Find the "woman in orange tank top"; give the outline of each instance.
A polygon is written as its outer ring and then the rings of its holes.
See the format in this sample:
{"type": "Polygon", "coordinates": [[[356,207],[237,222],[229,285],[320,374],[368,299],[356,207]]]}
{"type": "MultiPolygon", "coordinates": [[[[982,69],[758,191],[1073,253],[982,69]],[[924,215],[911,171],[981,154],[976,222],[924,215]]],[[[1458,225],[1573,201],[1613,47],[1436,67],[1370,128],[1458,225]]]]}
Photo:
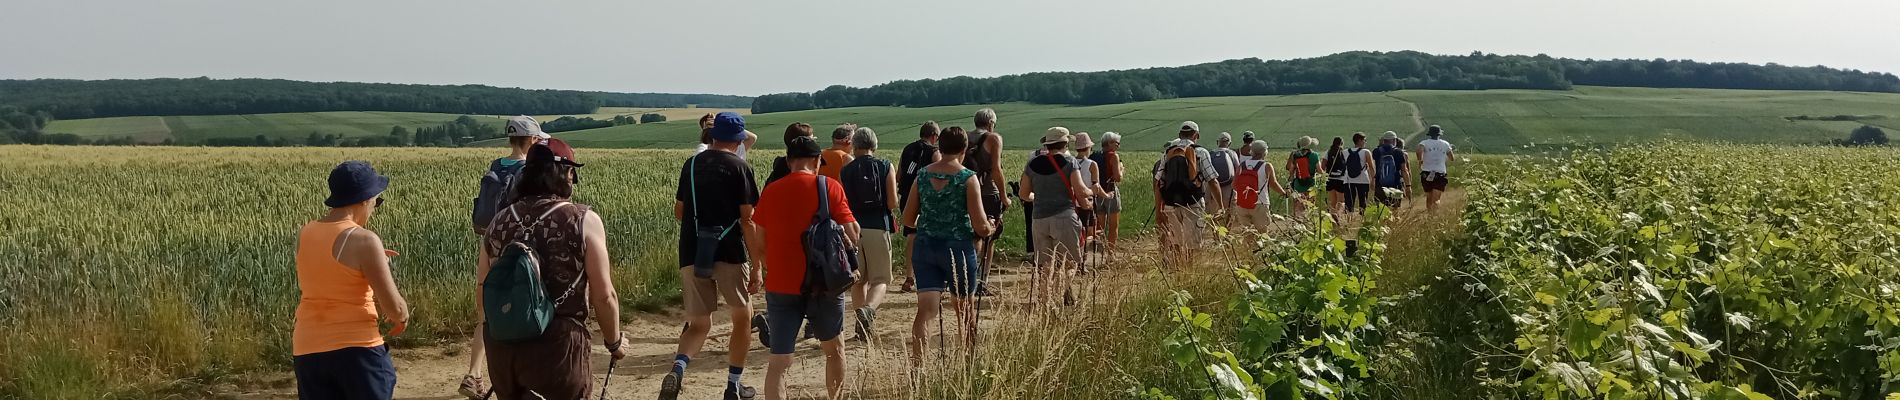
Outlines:
{"type": "Polygon", "coordinates": [[[391,399],[397,377],[377,322],[379,317],[393,324],[390,336],[400,335],[409,319],[408,307],[397,289],[387,259],[397,253],[385,249],[378,234],[362,227],[383,202],[380,195],[388,186],[389,178],[378,174],[367,162],[348,160],[332,170],[329,178],[330,196],[324,203],[331,209],[324,217],[307,223],[299,233],[295,267],[300,296],[293,332],[293,363],[300,399],[391,399]]]}

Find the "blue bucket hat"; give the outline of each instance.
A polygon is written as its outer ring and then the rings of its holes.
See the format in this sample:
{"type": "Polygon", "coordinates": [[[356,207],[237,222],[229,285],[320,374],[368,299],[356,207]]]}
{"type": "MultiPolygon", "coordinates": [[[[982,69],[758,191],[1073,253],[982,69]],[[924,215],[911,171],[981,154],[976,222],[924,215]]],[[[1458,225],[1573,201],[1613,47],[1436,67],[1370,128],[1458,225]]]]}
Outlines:
{"type": "Polygon", "coordinates": [[[713,139],[717,141],[730,142],[742,142],[747,138],[746,131],[745,122],[739,114],[732,112],[721,112],[715,115],[710,134],[713,139]]]}
{"type": "Polygon", "coordinates": [[[323,203],[330,208],[337,208],[359,203],[375,198],[387,189],[390,178],[379,174],[368,162],[357,160],[350,160],[337,165],[331,172],[328,179],[330,195],[323,203]]]}

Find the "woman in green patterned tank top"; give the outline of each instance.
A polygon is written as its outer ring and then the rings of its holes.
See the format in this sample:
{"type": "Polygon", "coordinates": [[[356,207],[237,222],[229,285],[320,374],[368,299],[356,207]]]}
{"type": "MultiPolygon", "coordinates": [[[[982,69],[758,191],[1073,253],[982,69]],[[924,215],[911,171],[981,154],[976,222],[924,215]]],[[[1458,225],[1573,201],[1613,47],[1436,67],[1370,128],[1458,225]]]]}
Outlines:
{"type": "Polygon", "coordinates": [[[980,271],[974,238],[990,236],[996,222],[986,219],[975,172],[964,168],[962,162],[968,146],[968,135],[959,127],[952,127],[941,134],[938,140],[940,159],[920,172],[904,207],[903,224],[918,230],[914,250],[909,256],[916,279],[918,302],[910,342],[912,367],[922,366],[926,322],[936,318],[944,293],[949,291],[957,318],[956,326],[967,345],[975,336],[976,324],[973,299],[984,278],[984,271],[980,271]]]}

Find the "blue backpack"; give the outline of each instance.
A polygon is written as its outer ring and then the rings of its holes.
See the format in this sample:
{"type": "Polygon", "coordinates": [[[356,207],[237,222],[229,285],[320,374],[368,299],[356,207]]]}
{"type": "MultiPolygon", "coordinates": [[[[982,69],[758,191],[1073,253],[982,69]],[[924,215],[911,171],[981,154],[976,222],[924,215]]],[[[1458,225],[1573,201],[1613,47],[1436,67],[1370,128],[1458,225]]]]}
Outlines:
{"type": "MultiPolygon", "coordinates": [[[[533,221],[523,227],[518,236],[504,246],[492,262],[481,284],[483,313],[486,328],[487,338],[504,342],[517,342],[540,337],[553,319],[555,309],[570,297],[583,279],[577,279],[559,296],[551,300],[544,284],[539,257],[528,241],[535,227],[552,212],[571,205],[563,202],[549,208],[533,221]]],[[[513,206],[505,209],[510,217],[520,220],[520,215],[513,206]]]]}
{"type": "Polygon", "coordinates": [[[474,199],[471,214],[472,226],[479,232],[485,232],[488,226],[493,220],[498,209],[502,207],[512,191],[515,178],[526,164],[525,162],[517,162],[511,165],[504,165],[501,158],[493,161],[479,182],[478,196],[474,199]]]}
{"type": "Polygon", "coordinates": [[[829,207],[829,182],[826,176],[817,176],[816,184],[819,200],[816,215],[801,239],[805,252],[806,267],[802,288],[803,294],[810,296],[836,297],[844,294],[857,280],[857,253],[848,246],[844,227],[833,220],[829,207]]]}
{"type": "Polygon", "coordinates": [[[1399,171],[1406,161],[1403,150],[1390,147],[1383,146],[1375,151],[1374,157],[1377,164],[1378,180],[1378,186],[1387,188],[1403,186],[1405,177],[1399,171]]]}

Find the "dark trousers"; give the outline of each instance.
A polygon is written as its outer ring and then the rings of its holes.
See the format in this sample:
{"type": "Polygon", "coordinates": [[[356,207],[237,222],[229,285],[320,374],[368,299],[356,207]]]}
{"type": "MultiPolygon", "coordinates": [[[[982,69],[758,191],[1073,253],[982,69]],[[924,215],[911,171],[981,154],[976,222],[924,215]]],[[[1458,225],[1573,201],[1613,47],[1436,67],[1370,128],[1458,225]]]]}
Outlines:
{"type": "MultiPolygon", "coordinates": [[[[1035,255],[1034,237],[1027,225],[1024,230],[1025,246],[1025,253],[1035,255]]],[[[1027,223],[1034,220],[1034,206],[1032,202],[1023,202],[1024,220],[1027,223]]]]}
{"type": "Polygon", "coordinates": [[[351,347],[324,352],[293,356],[293,367],[299,399],[387,400],[392,398],[397,377],[386,345],[374,347],[351,347]]]}

